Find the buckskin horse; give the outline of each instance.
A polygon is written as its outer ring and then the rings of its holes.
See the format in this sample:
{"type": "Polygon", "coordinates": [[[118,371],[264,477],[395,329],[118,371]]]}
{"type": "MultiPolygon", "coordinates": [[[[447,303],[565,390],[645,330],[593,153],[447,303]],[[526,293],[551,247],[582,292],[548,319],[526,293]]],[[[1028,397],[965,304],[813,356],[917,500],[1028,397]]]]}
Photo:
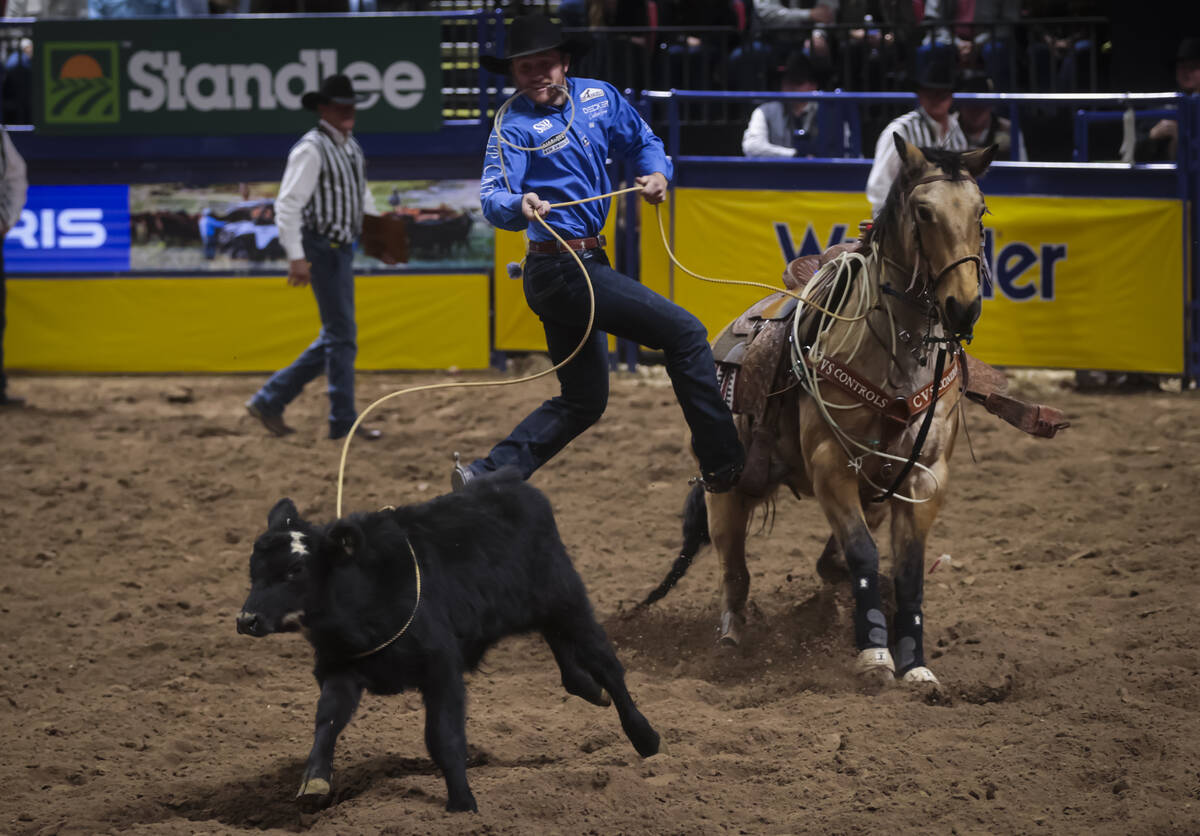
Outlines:
{"type": "Polygon", "coordinates": [[[815,496],[833,532],[816,566],[826,581],[849,578],[853,586],[856,669],[867,676],[937,684],[924,656],[922,603],[926,539],[946,493],[949,461],[959,426],[965,378],[975,378],[968,394],[1001,417],[1035,435],[1048,437],[1064,425],[1057,410],[1022,404],[1002,394],[1003,374],[966,356],[960,344],[970,339],[981,309],[984,198],[975,180],[989,167],[996,147],[960,153],[916,147],[896,137],[902,167],[881,213],[858,242],[793,261],[785,272],[785,285],[802,291],[777,293],[758,302],[720,333],[713,346],[722,390],[734,412],[748,459],[740,482],[730,493],[708,494],[695,484],[684,508],[684,546],[668,577],[640,605],[646,606],[667,594],[705,542],[714,544],[721,563],[719,642],[734,646],[742,640],[749,584],[744,545],[752,512],[785,485],[797,496],[815,496]],[[880,559],[874,535],[889,513],[894,569],[895,611],[890,631],[884,614],[878,574],[880,559]]]}

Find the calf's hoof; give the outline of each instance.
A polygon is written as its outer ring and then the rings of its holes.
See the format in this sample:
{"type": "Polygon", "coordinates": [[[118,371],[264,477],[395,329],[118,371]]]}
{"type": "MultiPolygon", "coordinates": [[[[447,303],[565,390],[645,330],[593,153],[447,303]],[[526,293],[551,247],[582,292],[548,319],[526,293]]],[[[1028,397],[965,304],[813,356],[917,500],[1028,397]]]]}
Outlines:
{"type": "Polygon", "coordinates": [[[909,670],[901,677],[901,681],[907,684],[914,685],[921,685],[928,684],[936,687],[940,687],[940,682],[931,670],[924,666],[917,666],[909,670]]]}
{"type": "Polygon", "coordinates": [[[723,647],[737,647],[741,641],[744,618],[730,611],[726,611],[722,617],[718,637],[718,644],[723,647]]]}
{"type": "Polygon", "coordinates": [[[297,804],[303,813],[315,813],[329,806],[332,800],[331,786],[328,780],[320,778],[309,778],[304,781],[300,788],[296,797],[297,804]]]}
{"type": "Polygon", "coordinates": [[[605,689],[598,687],[593,691],[577,694],[586,701],[594,705],[606,708],[612,706],[612,699],[605,689]]]}
{"type": "Polygon", "coordinates": [[[477,804],[473,795],[469,791],[466,795],[460,798],[450,798],[446,805],[447,812],[478,812],[477,804]]]}
{"type": "Polygon", "coordinates": [[[637,739],[631,739],[635,749],[641,757],[648,758],[665,751],[665,747],[661,742],[659,734],[650,727],[646,731],[637,735],[637,739]]]}

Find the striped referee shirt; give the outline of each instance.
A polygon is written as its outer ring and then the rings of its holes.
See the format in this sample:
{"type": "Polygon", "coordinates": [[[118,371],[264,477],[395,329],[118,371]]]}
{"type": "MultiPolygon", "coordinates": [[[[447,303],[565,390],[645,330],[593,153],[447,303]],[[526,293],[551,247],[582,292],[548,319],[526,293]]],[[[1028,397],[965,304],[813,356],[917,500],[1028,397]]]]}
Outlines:
{"type": "Polygon", "coordinates": [[[933,147],[954,151],[965,151],[969,149],[967,140],[958,122],[958,116],[955,112],[948,115],[947,129],[943,135],[941,126],[922,109],[919,107],[895,119],[881,132],[876,146],[873,165],[867,181],[866,194],[872,206],[872,217],[877,216],[882,208],[895,178],[899,172],[900,162],[892,134],[897,133],[904,139],[918,147],[933,147]]]}
{"type": "Polygon", "coordinates": [[[0,229],[8,230],[19,222],[26,199],[28,186],[26,165],[6,131],[0,126],[0,229]]]}
{"type": "Polygon", "coordinates": [[[351,244],[361,233],[363,214],[378,214],[374,199],[367,185],[363,152],[354,137],[343,134],[323,120],[305,135],[291,149],[275,205],[275,217],[281,243],[289,260],[303,259],[302,228],[340,244],[351,244]]]}

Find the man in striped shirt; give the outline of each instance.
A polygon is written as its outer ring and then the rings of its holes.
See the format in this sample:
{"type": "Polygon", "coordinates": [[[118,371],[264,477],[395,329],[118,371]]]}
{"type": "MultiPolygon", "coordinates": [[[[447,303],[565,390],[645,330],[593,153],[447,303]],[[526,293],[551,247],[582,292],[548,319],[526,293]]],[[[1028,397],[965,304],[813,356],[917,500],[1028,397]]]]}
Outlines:
{"type": "Polygon", "coordinates": [[[918,104],[917,108],[895,119],[881,132],[876,145],[873,165],[867,180],[866,195],[871,204],[873,217],[878,215],[885,202],[893,182],[899,172],[900,162],[892,134],[897,134],[917,147],[932,147],[955,151],[966,151],[970,147],[958,121],[958,115],[951,112],[955,82],[955,71],[951,59],[939,54],[929,61],[918,75],[916,86],[918,104]]]}
{"type": "MultiPolygon", "coordinates": [[[[0,243],[11,228],[20,218],[25,202],[27,190],[26,165],[5,130],[0,125],[0,243]]],[[[6,322],[6,291],[2,248],[0,248],[0,407],[18,407],[24,404],[25,399],[7,394],[7,379],[4,373],[3,354],[3,338],[6,322]]]]}
{"type": "MultiPolygon", "coordinates": [[[[355,120],[356,104],[367,96],[355,93],[348,77],[339,73],[324,80],[319,90],[304,93],[302,105],[320,115],[317,126],[303,135],[290,152],[274,208],[279,238],[289,260],[288,284],[295,287],[312,286],[322,325],[318,338],[289,366],[276,372],[246,404],[247,410],[277,437],[295,431],[283,422],[283,411],[308,383],[323,372],[327,375],[330,404],[329,438],[344,438],[357,418],[354,396],[354,366],[357,348],[352,261],[364,214],[379,214],[366,180],[363,151],[351,134],[355,120]]],[[[357,433],[370,441],[380,437],[379,430],[360,427],[357,433]]]]}

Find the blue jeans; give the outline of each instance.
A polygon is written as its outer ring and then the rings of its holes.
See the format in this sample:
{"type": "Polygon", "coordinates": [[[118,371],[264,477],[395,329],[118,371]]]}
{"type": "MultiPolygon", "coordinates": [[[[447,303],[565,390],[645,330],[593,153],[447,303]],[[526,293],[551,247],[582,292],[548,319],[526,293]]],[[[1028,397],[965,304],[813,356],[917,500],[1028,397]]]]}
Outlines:
{"type": "Polygon", "coordinates": [[[311,285],[317,304],[322,327],[316,340],[302,352],[292,364],[272,375],[251,400],[265,414],[279,415],[310,381],[325,372],[328,382],[330,435],[335,438],[346,434],[357,418],[354,400],[354,367],[357,349],[354,298],[353,245],[339,245],[305,230],[302,237],[305,255],[311,265],[311,285]]]}
{"type": "MultiPolygon", "coordinates": [[[[595,291],[595,319],[592,333],[579,355],[557,372],[562,394],[543,403],[482,459],[471,464],[473,473],[515,465],[526,478],[601,417],[609,398],[607,333],[665,352],[666,370],[693,436],[692,443],[703,473],[710,474],[741,463],[744,457],[731,414],[718,392],[713,359],[704,327],[692,314],[634,280],[612,269],[603,250],[596,249],[580,253],[595,291]]],[[[529,255],[525,262],[524,289],[528,305],[542,320],[551,360],[557,365],[571,353],[583,337],[589,310],[587,287],[573,258],[567,253],[529,255]]]]}

